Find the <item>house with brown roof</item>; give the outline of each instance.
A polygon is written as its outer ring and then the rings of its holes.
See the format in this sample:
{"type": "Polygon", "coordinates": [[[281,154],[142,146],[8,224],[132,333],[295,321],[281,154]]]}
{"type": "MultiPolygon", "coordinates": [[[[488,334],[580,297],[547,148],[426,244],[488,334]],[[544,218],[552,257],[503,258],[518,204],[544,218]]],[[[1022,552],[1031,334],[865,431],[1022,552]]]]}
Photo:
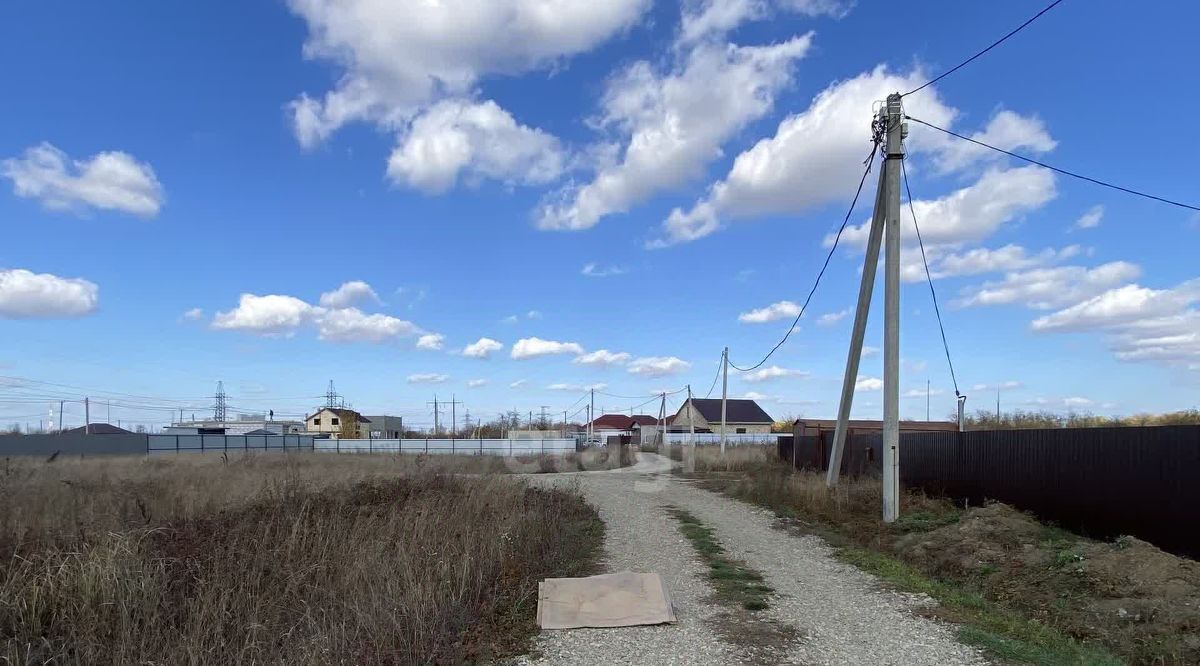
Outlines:
{"type": "MultiPolygon", "coordinates": [[[[684,403],[669,422],[671,431],[687,431],[694,426],[695,432],[720,432],[722,407],[722,399],[706,399],[692,398],[684,403]]],[[[770,433],[774,421],[754,400],[744,399],[727,399],[726,404],[726,426],[728,434],[763,434],[770,433]]]]}
{"type": "Polygon", "coordinates": [[[347,437],[351,438],[366,437],[371,421],[354,410],[342,408],[330,408],[326,407],[319,410],[315,413],[305,418],[305,431],[310,434],[326,434],[333,437],[347,437]]]}

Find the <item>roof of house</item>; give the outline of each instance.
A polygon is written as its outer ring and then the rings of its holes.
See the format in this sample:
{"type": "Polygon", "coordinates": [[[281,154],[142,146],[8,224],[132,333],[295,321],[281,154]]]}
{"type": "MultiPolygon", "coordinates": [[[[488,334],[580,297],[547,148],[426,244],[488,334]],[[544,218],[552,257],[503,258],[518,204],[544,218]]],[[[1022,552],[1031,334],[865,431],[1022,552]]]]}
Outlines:
{"type": "Polygon", "coordinates": [[[621,414],[605,414],[593,420],[591,424],[593,429],[601,428],[602,429],[608,429],[627,430],[631,429],[635,422],[634,418],[621,414]]]}
{"type": "Polygon", "coordinates": [[[327,411],[332,412],[340,418],[357,418],[359,423],[370,423],[371,421],[356,411],[351,409],[339,408],[330,408],[327,407],[319,409],[313,414],[305,418],[306,420],[322,412],[327,411]]]}
{"type": "MultiPolygon", "coordinates": [[[[86,434],[131,434],[133,432],[107,423],[93,423],[86,426],[86,434]]],[[[85,425],[63,431],[66,434],[85,434],[85,425]]]]}
{"type": "Polygon", "coordinates": [[[659,419],[655,416],[640,414],[642,415],[634,415],[630,417],[633,423],[638,426],[655,425],[659,424],[659,419]]]}
{"type": "Polygon", "coordinates": [[[253,436],[270,435],[278,436],[281,434],[269,430],[261,428],[244,433],[246,435],[255,435],[253,436]]]}
{"type": "MultiPolygon", "coordinates": [[[[727,399],[726,404],[726,423],[772,423],[775,421],[754,400],[744,399],[727,399]]],[[[691,401],[704,419],[710,422],[720,422],[722,399],[703,399],[693,398],[691,401]]]]}

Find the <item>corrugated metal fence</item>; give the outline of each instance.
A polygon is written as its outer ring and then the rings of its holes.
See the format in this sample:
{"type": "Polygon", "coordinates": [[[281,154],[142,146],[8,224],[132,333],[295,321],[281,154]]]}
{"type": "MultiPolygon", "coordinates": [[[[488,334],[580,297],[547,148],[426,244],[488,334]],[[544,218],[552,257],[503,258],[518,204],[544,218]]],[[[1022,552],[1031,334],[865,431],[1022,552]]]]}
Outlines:
{"type": "Polygon", "coordinates": [[[147,436],[146,451],[150,454],[193,452],[244,451],[280,451],[311,450],[315,447],[313,436],[295,435],[260,436],[256,435],[190,435],[156,434],[147,436]]]}
{"type": "MultiPolygon", "coordinates": [[[[990,499],[1005,502],[1060,524],[1100,538],[1130,533],[1166,549],[1200,555],[1200,530],[1195,529],[1196,512],[1200,505],[1200,426],[1159,426],[1149,427],[902,433],[900,441],[900,468],[902,485],[976,504],[990,499]]],[[[880,434],[865,434],[848,437],[842,472],[849,475],[878,472],[881,463],[880,434]]],[[[790,442],[780,442],[779,456],[803,468],[826,470],[831,436],[797,437],[794,450],[790,442]]]]}
{"type": "Polygon", "coordinates": [[[576,451],[576,441],[570,438],[538,439],[324,439],[316,441],[315,450],[326,452],[349,453],[378,453],[488,455],[513,456],[549,454],[559,454],[576,451]]]}

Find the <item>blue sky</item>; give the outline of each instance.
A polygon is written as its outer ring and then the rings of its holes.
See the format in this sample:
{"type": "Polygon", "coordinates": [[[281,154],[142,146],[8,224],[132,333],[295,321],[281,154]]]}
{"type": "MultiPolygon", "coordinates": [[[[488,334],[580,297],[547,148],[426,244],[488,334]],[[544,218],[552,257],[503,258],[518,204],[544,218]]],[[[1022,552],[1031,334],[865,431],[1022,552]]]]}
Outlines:
{"type": "MultiPolygon", "coordinates": [[[[6,92],[0,141],[0,375],[58,384],[9,384],[0,391],[0,423],[37,421],[53,398],[108,394],[119,402],[112,419],[154,424],[175,405],[200,414],[219,379],[245,411],[305,412],[331,379],[356,409],[402,414],[414,425],[432,422],[427,400],[455,395],[476,419],[510,409],[562,412],[590,385],[604,385],[596,408],[626,409],[651,392],[691,385],[704,396],[727,344],[737,365],[753,364],[780,338],[810,286],[863,167],[873,101],[953,65],[1041,9],[1041,3],[910,3],[900,18],[873,3],[830,0],[749,0],[565,2],[549,14],[534,0],[428,3],[371,0],[168,3],[9,2],[0,13],[0,85],[6,92]]],[[[1200,219],[1187,211],[1051,174],[914,127],[907,162],[962,389],[973,407],[993,407],[997,385],[1005,408],[1131,413],[1195,407],[1200,387],[1200,286],[1195,261],[1200,219]]],[[[1004,45],[905,103],[907,113],[1092,176],[1195,203],[1197,177],[1184,132],[1200,94],[1177,66],[1187,61],[1200,7],[1181,1],[1149,6],[1108,1],[1064,3],[1004,45]]],[[[848,234],[797,333],[758,376],[730,375],[730,395],[755,395],[773,416],[834,414],[853,305],[862,259],[859,229],[873,199],[873,172],[848,234]]],[[[923,419],[928,379],[935,419],[954,411],[954,399],[928,292],[906,235],[902,354],[902,414],[923,419]]],[[[878,417],[880,358],[865,358],[855,414],[878,417]]],[[[874,316],[867,344],[881,347],[880,317],[874,316]]]]}

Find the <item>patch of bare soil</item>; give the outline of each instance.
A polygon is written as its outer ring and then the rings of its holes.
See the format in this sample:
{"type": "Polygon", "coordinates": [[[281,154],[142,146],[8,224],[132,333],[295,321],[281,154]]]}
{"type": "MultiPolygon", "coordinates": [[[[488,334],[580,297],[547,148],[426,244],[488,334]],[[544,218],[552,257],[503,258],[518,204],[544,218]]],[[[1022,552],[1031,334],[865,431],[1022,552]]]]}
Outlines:
{"type": "Polygon", "coordinates": [[[711,619],[710,624],[718,635],[727,642],[740,647],[744,650],[745,663],[759,665],[778,664],[790,651],[795,644],[803,638],[803,634],[793,626],[758,616],[751,612],[739,607],[733,607],[711,619]]]}
{"type": "Polygon", "coordinates": [[[1123,537],[1108,543],[1090,540],[1043,524],[1006,505],[997,503],[964,512],[957,522],[922,531],[910,532],[894,540],[893,549],[900,557],[926,570],[975,580],[987,597],[1019,609],[1078,638],[1095,640],[1115,647],[1126,657],[1139,663],[1200,664],[1200,563],[1167,553],[1137,538],[1123,537]]]}

